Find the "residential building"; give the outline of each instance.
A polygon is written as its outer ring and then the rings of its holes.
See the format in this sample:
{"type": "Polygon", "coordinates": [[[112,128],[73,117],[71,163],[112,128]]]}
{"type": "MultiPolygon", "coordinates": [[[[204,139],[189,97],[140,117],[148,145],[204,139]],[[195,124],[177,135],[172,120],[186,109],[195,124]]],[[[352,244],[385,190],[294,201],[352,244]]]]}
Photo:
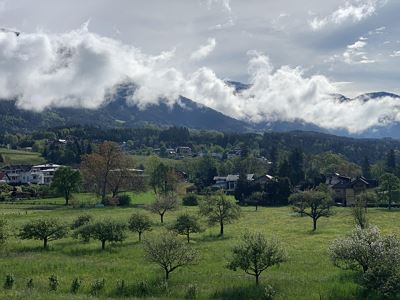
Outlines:
{"type": "MultiPolygon", "coordinates": [[[[213,187],[218,189],[222,189],[229,193],[233,193],[235,191],[237,184],[238,179],[239,181],[239,175],[234,175],[230,174],[225,177],[226,176],[215,176],[213,179],[215,183],[214,183],[213,187]]],[[[247,174],[246,176],[248,181],[253,181],[254,179],[254,174],[247,174]]]]}

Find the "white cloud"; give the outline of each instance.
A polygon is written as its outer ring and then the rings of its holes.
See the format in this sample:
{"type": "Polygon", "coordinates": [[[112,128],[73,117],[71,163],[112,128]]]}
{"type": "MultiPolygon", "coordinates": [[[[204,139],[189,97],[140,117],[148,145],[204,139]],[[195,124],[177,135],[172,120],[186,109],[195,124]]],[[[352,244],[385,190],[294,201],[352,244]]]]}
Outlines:
{"type": "Polygon", "coordinates": [[[343,54],[343,59],[345,63],[350,64],[370,64],[375,63],[375,60],[371,59],[367,57],[367,53],[365,50],[366,45],[367,47],[367,43],[365,38],[361,38],[353,44],[349,45],[348,45],[346,50],[343,54]]]}
{"type": "Polygon", "coordinates": [[[198,49],[194,52],[192,53],[190,58],[193,60],[200,60],[205,58],[211,54],[214,50],[216,46],[216,41],[214,38],[210,38],[207,40],[207,44],[203,45],[198,49]]]}
{"type": "Polygon", "coordinates": [[[215,5],[219,5],[224,10],[229,13],[233,12],[232,11],[231,7],[230,0],[207,0],[207,5],[208,9],[210,9],[215,5]]]}
{"type": "MultiPolygon", "coordinates": [[[[136,48],[112,39],[96,35],[84,28],[69,33],[53,35],[42,33],[23,34],[17,38],[14,34],[0,33],[0,98],[4,99],[17,98],[18,107],[39,111],[49,107],[76,107],[95,108],[101,106],[106,100],[108,94],[113,92],[118,84],[132,81],[136,87],[135,94],[126,101],[142,108],[163,101],[169,104],[176,103],[181,95],[189,98],[236,118],[258,122],[278,120],[285,121],[298,120],[315,124],[321,127],[335,129],[342,128],[354,133],[361,132],[371,127],[383,125],[400,120],[399,100],[387,98],[364,102],[358,100],[342,103],[328,95],[337,91],[335,85],[323,75],[306,76],[302,69],[285,66],[274,68],[267,56],[255,51],[249,51],[248,71],[252,87],[238,94],[210,69],[204,67],[191,72],[185,72],[177,68],[175,51],[167,51],[155,56],[146,54],[136,48]]],[[[352,50],[364,49],[361,41],[352,45],[352,50]]]]}
{"type": "Polygon", "coordinates": [[[372,16],[376,12],[378,8],[384,6],[387,2],[387,0],[358,0],[354,2],[347,2],[329,15],[325,17],[314,17],[309,23],[309,24],[313,30],[319,30],[325,27],[330,24],[334,24],[339,25],[345,22],[350,21],[354,23],[359,22],[368,17],[372,16]]]}
{"type": "Polygon", "coordinates": [[[400,51],[393,51],[393,53],[389,56],[394,57],[400,57],[400,51]]]}

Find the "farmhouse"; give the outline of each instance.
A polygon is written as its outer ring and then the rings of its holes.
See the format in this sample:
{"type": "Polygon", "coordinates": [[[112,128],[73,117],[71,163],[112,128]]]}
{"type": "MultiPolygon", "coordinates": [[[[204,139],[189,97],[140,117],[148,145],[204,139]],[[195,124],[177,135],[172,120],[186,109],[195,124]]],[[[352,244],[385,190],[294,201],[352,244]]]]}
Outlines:
{"type": "MultiPolygon", "coordinates": [[[[222,189],[229,193],[231,193],[235,191],[237,184],[238,179],[239,181],[239,175],[233,175],[231,174],[226,176],[215,176],[213,179],[215,183],[212,187],[219,189],[222,189]]],[[[247,180],[250,181],[254,181],[254,174],[247,174],[247,180]]]]}
{"type": "Polygon", "coordinates": [[[336,173],[327,177],[326,184],[330,186],[334,192],[334,196],[333,197],[335,202],[340,204],[344,206],[350,206],[355,204],[356,196],[370,189],[377,188],[378,184],[376,180],[372,180],[362,177],[352,178],[340,175],[336,173]]]}

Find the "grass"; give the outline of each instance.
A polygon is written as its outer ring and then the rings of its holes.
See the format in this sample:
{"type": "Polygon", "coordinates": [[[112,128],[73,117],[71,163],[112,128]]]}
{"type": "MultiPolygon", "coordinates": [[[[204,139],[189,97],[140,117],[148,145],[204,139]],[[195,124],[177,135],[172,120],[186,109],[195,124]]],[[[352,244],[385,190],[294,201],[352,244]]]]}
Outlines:
{"type": "Polygon", "coordinates": [[[0,166],[5,165],[17,165],[21,164],[32,165],[40,164],[45,162],[45,160],[41,155],[40,153],[20,150],[14,150],[2,148],[0,148],[0,155],[4,158],[4,162],[0,164],[0,166]]]}
{"type": "MultiPolygon", "coordinates": [[[[329,260],[326,249],[331,241],[348,233],[353,226],[349,208],[337,208],[334,217],[319,219],[317,233],[311,233],[311,218],[294,216],[288,207],[272,208],[259,208],[257,212],[251,207],[243,207],[243,215],[239,221],[226,226],[226,235],[222,238],[218,237],[218,227],[207,228],[203,233],[192,235],[192,245],[201,253],[200,263],[193,266],[181,268],[173,272],[168,287],[162,284],[163,273],[158,266],[145,261],[142,246],[138,243],[136,234],[129,233],[127,240],[119,244],[108,244],[105,251],[100,251],[100,243],[95,241],[85,244],[70,238],[52,242],[48,251],[41,250],[41,241],[22,241],[12,236],[0,257],[0,299],[88,299],[91,283],[98,279],[105,278],[105,288],[97,297],[104,299],[130,298],[145,296],[162,299],[182,299],[188,286],[193,283],[197,285],[200,299],[258,299],[263,293],[262,287],[268,284],[274,287],[277,292],[275,299],[378,299],[377,295],[369,294],[356,285],[357,273],[336,269],[329,260]],[[240,271],[231,271],[225,268],[231,249],[246,230],[256,230],[279,238],[288,250],[290,260],[278,267],[274,267],[261,275],[261,289],[255,289],[254,278],[240,271]],[[1,288],[7,273],[12,273],[15,278],[15,287],[10,292],[1,288]],[[55,292],[48,292],[48,277],[53,274],[57,274],[60,284],[59,289],[55,292]],[[69,291],[72,280],[76,277],[82,278],[82,286],[77,295],[71,295],[69,291]],[[119,280],[125,280],[126,286],[124,291],[118,291],[116,287],[119,280]],[[26,282],[33,277],[35,288],[31,291],[26,288],[26,282]]],[[[96,219],[108,217],[125,222],[133,212],[140,211],[149,215],[155,225],[153,232],[145,234],[145,238],[171,224],[178,214],[186,211],[196,214],[198,207],[182,207],[177,211],[166,213],[164,227],[159,224],[159,216],[145,211],[143,205],[151,202],[154,196],[150,192],[133,196],[134,207],[126,208],[105,208],[77,209],[64,207],[59,199],[48,200],[58,202],[50,205],[53,209],[43,210],[34,208],[42,206],[28,202],[18,205],[0,204],[0,216],[6,220],[15,233],[20,226],[29,220],[41,217],[55,217],[69,224],[78,215],[89,213],[96,219]]],[[[379,226],[384,233],[400,233],[400,211],[388,211],[384,209],[369,209],[368,215],[371,223],[379,226]]],[[[89,200],[95,196],[84,194],[75,197],[89,200]]]]}

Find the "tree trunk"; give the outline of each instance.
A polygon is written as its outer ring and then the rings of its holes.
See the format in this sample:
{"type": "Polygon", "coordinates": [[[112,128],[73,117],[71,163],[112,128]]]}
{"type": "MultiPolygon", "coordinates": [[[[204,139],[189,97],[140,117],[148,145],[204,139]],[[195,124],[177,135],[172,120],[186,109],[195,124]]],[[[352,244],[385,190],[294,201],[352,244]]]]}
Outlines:
{"type": "Polygon", "coordinates": [[[223,236],[224,232],[224,224],[222,220],[220,222],[220,236],[223,236]]]}
{"type": "Polygon", "coordinates": [[[65,205],[68,206],[69,204],[69,196],[66,192],[65,197],[65,205]]]}
{"type": "Polygon", "coordinates": [[[167,282],[169,278],[169,272],[166,268],[165,271],[165,278],[167,282]]]}
{"type": "Polygon", "coordinates": [[[47,249],[48,245],[47,246],[48,240],[49,239],[45,238],[43,240],[43,245],[44,249],[47,249]]]}
{"type": "Polygon", "coordinates": [[[142,232],[137,233],[139,234],[139,243],[141,240],[141,236],[142,232]]]}
{"type": "Polygon", "coordinates": [[[103,240],[101,241],[102,245],[102,250],[106,250],[105,249],[106,240],[103,240]]]}
{"type": "Polygon", "coordinates": [[[163,224],[164,220],[164,213],[160,214],[161,223],[163,224]]]}
{"type": "Polygon", "coordinates": [[[258,287],[259,283],[259,274],[257,274],[255,275],[256,279],[256,284],[258,287]]]}
{"type": "Polygon", "coordinates": [[[190,235],[191,234],[187,233],[187,242],[190,243],[190,235]]]}
{"type": "Polygon", "coordinates": [[[317,227],[317,219],[315,218],[313,218],[313,231],[316,231],[317,227]]]}

